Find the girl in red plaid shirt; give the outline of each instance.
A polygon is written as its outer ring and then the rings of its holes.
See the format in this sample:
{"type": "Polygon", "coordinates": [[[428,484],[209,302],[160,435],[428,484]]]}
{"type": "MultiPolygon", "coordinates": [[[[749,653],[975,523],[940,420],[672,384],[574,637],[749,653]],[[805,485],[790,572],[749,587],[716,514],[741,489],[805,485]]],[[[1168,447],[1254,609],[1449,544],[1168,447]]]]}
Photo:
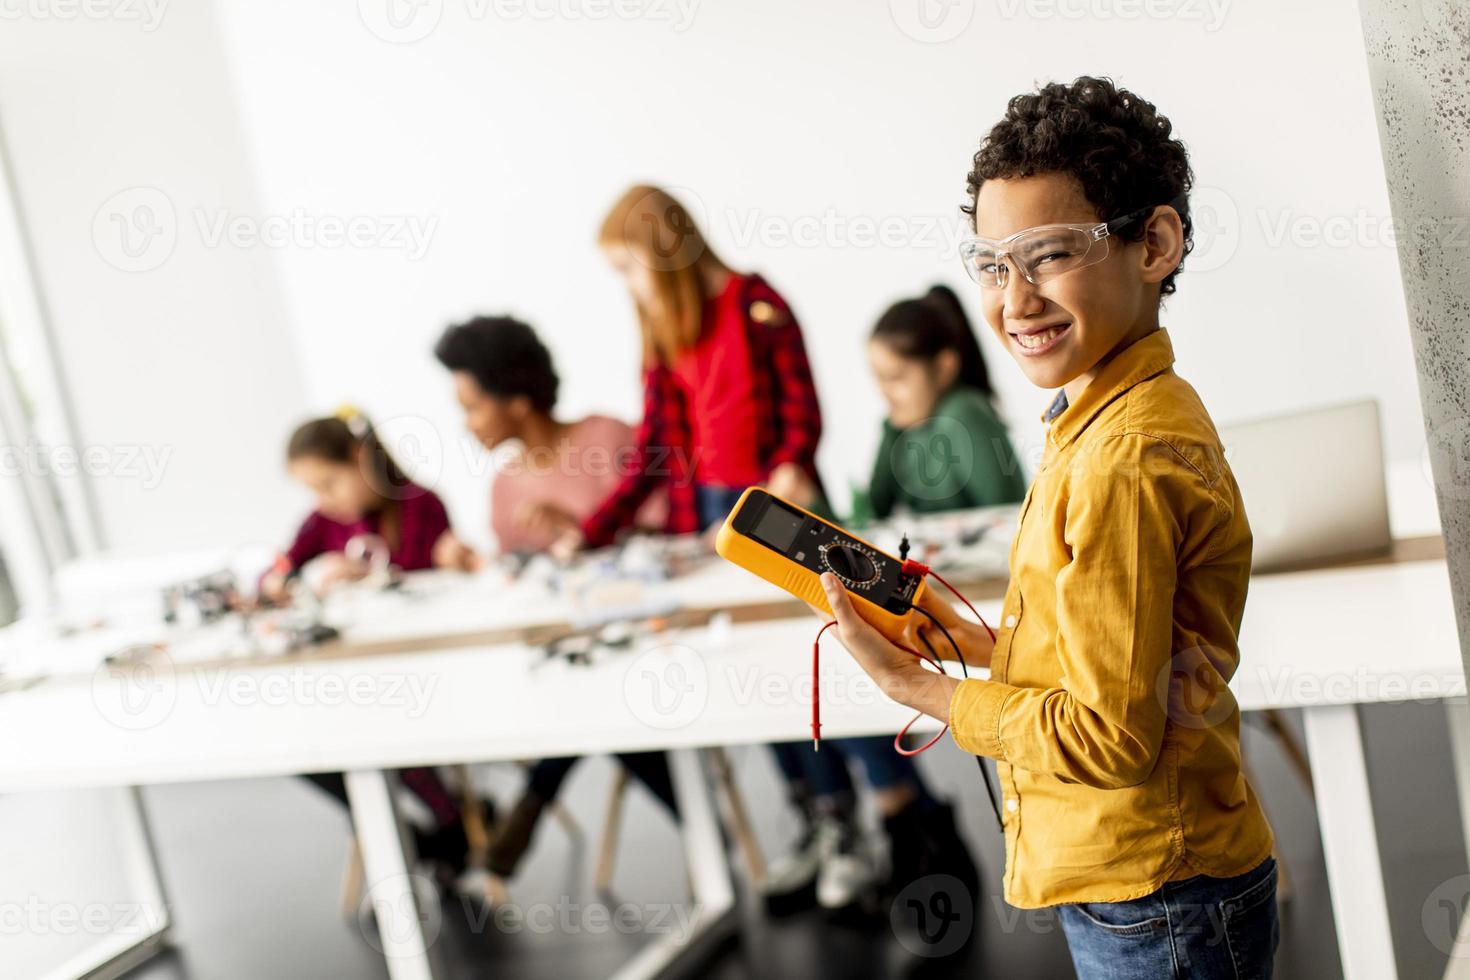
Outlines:
{"type": "Polygon", "coordinates": [[[574,526],[569,522],[555,550],[562,552],[611,544],[620,530],[630,527],[641,504],[657,488],[666,487],[669,499],[667,533],[691,533],[721,522],[743,490],[754,484],[808,507],[825,507],[814,459],[821,432],[820,410],[801,332],[786,302],[758,275],[732,272],[711,250],[686,209],[665,190],[638,185],[622,195],[603,223],[598,241],[613,266],[624,277],[636,306],[643,344],[644,413],[619,486],[589,518],[574,526]]]}

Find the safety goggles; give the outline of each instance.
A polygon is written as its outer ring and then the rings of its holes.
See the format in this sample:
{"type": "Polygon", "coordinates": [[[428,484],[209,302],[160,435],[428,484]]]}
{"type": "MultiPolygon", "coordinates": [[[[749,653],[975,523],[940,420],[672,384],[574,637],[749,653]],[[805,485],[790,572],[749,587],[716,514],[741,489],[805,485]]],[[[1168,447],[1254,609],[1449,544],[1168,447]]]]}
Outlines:
{"type": "MultiPolygon", "coordinates": [[[[960,255],[968,275],[984,288],[1005,288],[1010,268],[1016,268],[1029,283],[1039,285],[1072,271],[1103,261],[1109,253],[1107,238],[1152,215],[1157,205],[1144,208],[1104,222],[1042,225],[1022,230],[1002,240],[974,237],[960,243],[960,255]]],[[[1181,212],[1186,196],[1180,195],[1166,204],[1181,212]]]]}

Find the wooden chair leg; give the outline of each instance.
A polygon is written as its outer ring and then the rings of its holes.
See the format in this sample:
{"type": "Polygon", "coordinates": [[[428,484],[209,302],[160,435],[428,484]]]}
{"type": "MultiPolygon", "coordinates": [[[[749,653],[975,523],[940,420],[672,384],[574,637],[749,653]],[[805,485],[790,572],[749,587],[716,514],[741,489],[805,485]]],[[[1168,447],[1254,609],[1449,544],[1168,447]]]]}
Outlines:
{"type": "Polygon", "coordinates": [[[1293,730],[1289,725],[1283,712],[1277,709],[1262,711],[1263,720],[1270,732],[1280,744],[1287,759],[1303,782],[1309,793],[1315,799],[1313,779],[1309,761],[1304,748],[1293,730]]]}
{"type": "Polygon", "coordinates": [[[583,835],[583,831],[580,825],[570,811],[558,800],[549,804],[547,808],[562,827],[565,833],[575,840],[580,839],[583,835]]]}
{"type": "Polygon", "coordinates": [[[622,766],[617,765],[605,817],[594,878],[594,886],[600,893],[609,890],[613,875],[623,806],[629,781],[628,771],[622,766]]]}
{"type": "Polygon", "coordinates": [[[709,750],[716,782],[724,801],[734,839],[745,864],[750,882],[756,889],[765,883],[766,872],[764,857],[749,819],[742,795],[735,780],[728,754],[723,747],[716,747],[709,750]]]}
{"type": "Polygon", "coordinates": [[[486,824],[469,766],[461,764],[452,767],[460,792],[459,808],[469,847],[468,865],[473,868],[484,867],[491,838],[491,828],[486,824]]]}
{"type": "Polygon", "coordinates": [[[1273,844],[1272,856],[1277,861],[1277,898],[1278,904],[1286,904],[1292,901],[1294,897],[1294,882],[1284,858],[1281,854],[1279,847],[1273,844]]]}
{"type": "MultiPolygon", "coordinates": [[[[1272,857],[1277,861],[1277,901],[1279,906],[1290,902],[1294,896],[1293,882],[1287,864],[1279,846],[1279,841],[1273,841],[1272,857]]],[[[1261,785],[1253,776],[1250,765],[1246,759],[1242,747],[1241,767],[1248,783],[1255,787],[1261,785]]],[[[1269,824],[1270,822],[1264,799],[1256,795],[1269,824]]]]}
{"type": "Polygon", "coordinates": [[[364,881],[364,869],[357,837],[350,837],[346,864],[344,869],[340,900],[340,909],[343,919],[350,922],[356,921],[361,900],[364,881]]]}

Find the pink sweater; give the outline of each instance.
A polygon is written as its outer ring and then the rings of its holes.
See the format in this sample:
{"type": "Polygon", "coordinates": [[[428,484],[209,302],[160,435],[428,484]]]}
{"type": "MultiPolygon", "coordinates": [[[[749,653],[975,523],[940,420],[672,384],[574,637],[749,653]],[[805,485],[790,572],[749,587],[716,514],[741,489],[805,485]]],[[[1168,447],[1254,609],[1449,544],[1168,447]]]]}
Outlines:
{"type": "MultiPolygon", "coordinates": [[[[531,552],[544,550],[553,542],[551,536],[517,528],[517,514],[537,503],[550,503],[568,512],[579,522],[586,519],[616,489],[634,457],[634,430],[625,423],[608,417],[592,415],[574,424],[558,444],[540,452],[518,454],[498,467],[491,485],[491,526],[502,552],[531,552]]],[[[659,492],[638,511],[637,526],[661,528],[667,508],[666,496],[659,492]]]]}

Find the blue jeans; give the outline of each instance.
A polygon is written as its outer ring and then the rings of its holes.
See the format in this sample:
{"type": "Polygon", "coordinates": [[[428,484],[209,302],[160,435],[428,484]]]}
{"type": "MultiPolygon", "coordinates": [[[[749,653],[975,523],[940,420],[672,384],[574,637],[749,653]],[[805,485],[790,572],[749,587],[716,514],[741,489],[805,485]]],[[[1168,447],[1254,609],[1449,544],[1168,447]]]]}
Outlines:
{"type": "Polygon", "coordinates": [[[745,487],[728,487],[717,485],[700,483],[695,485],[696,507],[701,531],[717,524],[722,524],[745,490],[745,487]]]}
{"type": "Polygon", "coordinates": [[[1279,936],[1276,901],[1277,862],[1270,858],[1244,875],[1226,879],[1198,876],[1166,884],[1156,892],[1139,899],[1113,903],[1081,903],[1060,905],[1058,910],[1079,980],[1161,980],[1168,977],[1195,980],[1270,980],[1279,936]]]}
{"type": "Polygon", "coordinates": [[[854,791],[846,760],[855,758],[861,763],[866,781],[876,789],[888,789],[908,784],[925,800],[931,798],[928,789],[912,758],[894,752],[892,736],[866,736],[823,740],[821,752],[814,752],[809,742],[778,743],[771,746],[783,774],[789,782],[803,782],[813,796],[825,796],[854,791]]]}

